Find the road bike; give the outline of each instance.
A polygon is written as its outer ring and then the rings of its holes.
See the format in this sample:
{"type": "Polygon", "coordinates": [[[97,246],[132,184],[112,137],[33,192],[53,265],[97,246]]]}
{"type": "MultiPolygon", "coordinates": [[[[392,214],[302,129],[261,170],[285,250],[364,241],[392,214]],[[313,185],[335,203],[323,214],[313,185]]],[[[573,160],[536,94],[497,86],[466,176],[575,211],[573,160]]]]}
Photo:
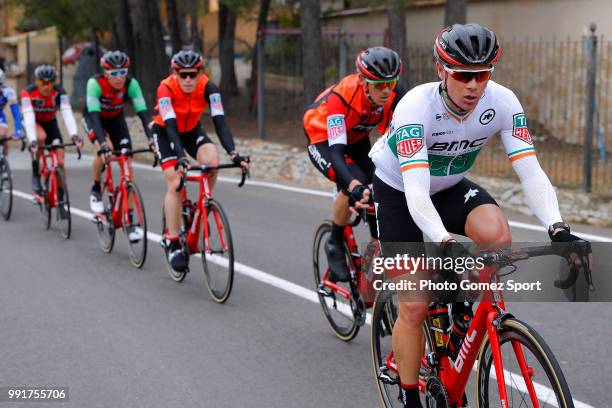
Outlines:
{"type": "MultiPolygon", "coordinates": [[[[200,254],[206,285],[211,298],[218,303],[225,303],[230,295],[232,289],[234,276],[234,253],[232,236],[228,219],[219,202],[212,197],[212,190],[210,186],[210,179],[217,170],[241,167],[242,173],[239,187],[243,186],[249,171],[238,164],[230,163],[214,167],[193,165],[189,166],[189,171],[198,172],[198,175],[190,175],[184,172],[178,189],[181,193],[182,213],[179,240],[187,258],[194,254],[200,254]],[[197,183],[199,190],[199,195],[197,201],[191,201],[188,197],[185,182],[197,183]]],[[[169,245],[167,239],[167,228],[164,208],[162,208],[162,234],[163,238],[160,243],[164,250],[167,267],[171,278],[177,282],[182,282],[190,269],[180,272],[173,269],[168,260],[169,245]]],[[[246,156],[245,161],[250,161],[246,156]]]]}
{"type": "MultiPolygon", "coordinates": [[[[445,332],[439,321],[427,317],[424,324],[425,349],[419,373],[419,388],[425,399],[425,407],[448,408],[466,406],[465,390],[472,368],[476,362],[476,389],[477,407],[574,407],[568,384],[552,351],[541,336],[530,326],[507,311],[501,290],[485,291],[470,321],[456,351],[452,353],[444,340],[445,332]]],[[[391,343],[393,327],[398,316],[397,292],[381,291],[378,295],[372,312],[371,351],[372,364],[380,402],[383,407],[401,407],[400,396],[400,381],[391,343]]],[[[565,252],[557,245],[544,246],[484,252],[480,254],[486,267],[473,275],[478,282],[499,283],[499,277],[508,275],[497,272],[504,268],[511,268],[509,274],[516,270],[515,262],[539,256],[552,255],[564,256],[565,252]]],[[[565,281],[555,281],[555,286],[560,288],[575,283],[579,272],[573,268],[565,281]]],[[[580,247],[581,257],[591,250],[580,247]]]]}
{"type": "MultiPolygon", "coordinates": [[[[114,246],[116,229],[123,229],[128,245],[130,261],[134,267],[141,268],[145,262],[147,251],[147,222],[143,199],[139,189],[132,177],[129,164],[129,158],[137,154],[153,152],[149,149],[140,149],[136,150],[122,149],[113,151],[103,166],[104,180],[102,184],[101,197],[104,208],[104,212],[94,215],[92,222],[97,225],[98,241],[101,249],[106,253],[110,253],[114,246]],[[120,170],[120,183],[115,186],[112,175],[112,162],[117,162],[120,170]]],[[[153,167],[158,163],[156,156],[153,167]]]]}
{"type": "Polygon", "coordinates": [[[343,341],[351,341],[358,333],[360,328],[365,323],[367,309],[372,306],[375,292],[372,286],[371,260],[380,253],[380,244],[376,241],[369,242],[363,255],[360,251],[353,230],[362,220],[366,223],[366,215],[374,214],[374,207],[370,206],[367,210],[361,211],[357,217],[345,227],[343,235],[343,243],[351,276],[349,282],[341,283],[334,283],[329,280],[330,270],[325,252],[324,247],[331,233],[332,224],[330,220],[323,221],[316,230],[313,241],[313,260],[314,282],[323,312],[334,334],[343,341]]]}
{"type": "MultiPolygon", "coordinates": [[[[39,161],[39,165],[42,190],[34,195],[33,203],[39,207],[41,216],[42,227],[46,230],[50,229],[52,209],[56,208],[56,218],[60,225],[60,234],[65,239],[69,239],[71,234],[71,217],[69,195],[64,171],[59,166],[59,160],[56,151],[58,149],[76,145],[75,143],[55,143],[48,145],[44,145],[39,147],[42,151],[39,161]]],[[[81,159],[81,152],[77,145],[78,161],[81,159]]]]}

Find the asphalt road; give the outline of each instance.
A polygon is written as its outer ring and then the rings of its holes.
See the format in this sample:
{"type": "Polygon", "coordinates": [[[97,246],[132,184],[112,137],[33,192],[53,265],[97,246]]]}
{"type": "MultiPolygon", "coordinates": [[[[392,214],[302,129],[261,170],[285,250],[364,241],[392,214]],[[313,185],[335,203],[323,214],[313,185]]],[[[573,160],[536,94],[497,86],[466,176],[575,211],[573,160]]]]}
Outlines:
{"type": "MultiPolygon", "coordinates": [[[[222,306],[210,301],[196,263],[184,282],[178,285],[169,278],[158,243],[149,242],[149,255],[142,271],[130,267],[125,239],[119,232],[113,253],[104,255],[97,246],[95,227],[88,219],[74,214],[72,239],[63,241],[54,225],[49,232],[41,229],[37,210],[26,198],[16,198],[11,222],[0,222],[0,386],[69,386],[70,401],[51,406],[106,407],[375,407],[378,403],[370,365],[369,326],[364,327],[355,340],[346,344],[331,334],[317,303],[312,301],[311,239],[317,224],[330,213],[330,197],[251,184],[239,190],[234,182],[221,181],[214,192],[229,216],[239,268],[230,300],[222,306]]],[[[611,304],[607,303],[585,304],[543,303],[511,304],[511,311],[537,329],[555,352],[571,388],[574,399],[594,407],[611,407],[607,387],[612,379],[612,358],[609,352],[611,304]]],[[[144,196],[150,232],[160,233],[160,207],[166,184],[160,171],[137,168],[137,182],[144,196]]],[[[72,207],[88,212],[89,159],[76,162],[72,156],[69,161],[68,181],[72,207]]],[[[13,149],[11,156],[16,190],[30,194],[30,171],[26,156],[13,149]]],[[[545,240],[546,233],[513,227],[514,240],[545,240]]],[[[575,225],[576,230],[612,238],[612,230],[575,225]]],[[[537,225],[534,219],[510,214],[510,219],[537,225]]],[[[41,403],[4,404],[0,406],[39,407],[41,403]]],[[[473,401],[474,388],[471,384],[467,398],[473,401]]]]}

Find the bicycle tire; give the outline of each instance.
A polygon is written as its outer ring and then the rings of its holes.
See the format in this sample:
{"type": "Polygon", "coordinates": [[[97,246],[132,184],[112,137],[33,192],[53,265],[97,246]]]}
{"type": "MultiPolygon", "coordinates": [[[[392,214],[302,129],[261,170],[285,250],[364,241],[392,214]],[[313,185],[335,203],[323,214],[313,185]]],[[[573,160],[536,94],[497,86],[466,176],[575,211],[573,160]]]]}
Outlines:
{"type": "Polygon", "coordinates": [[[51,180],[51,176],[49,173],[45,178],[43,184],[43,191],[39,192],[42,198],[42,202],[39,203],[39,206],[42,226],[44,230],[49,230],[51,223],[51,208],[49,205],[48,197],[49,185],[51,180]]]}
{"type": "Polygon", "coordinates": [[[209,226],[209,240],[211,251],[209,255],[217,257],[220,252],[225,260],[219,262],[227,263],[227,266],[221,265],[208,259],[205,243],[204,223],[202,226],[202,232],[200,236],[200,253],[201,257],[205,283],[210,296],[217,303],[225,303],[229,298],[233,287],[234,275],[234,253],[232,236],[229,221],[221,205],[213,199],[209,199],[206,204],[209,226]],[[211,237],[215,236],[215,232],[220,235],[223,230],[225,246],[223,249],[221,240],[217,243],[219,250],[212,242],[211,237]],[[215,273],[216,267],[220,267],[220,273],[215,273]],[[217,277],[219,277],[220,284],[217,284],[217,277]],[[213,224],[216,228],[212,227],[213,224]]]}
{"type": "MultiPolygon", "coordinates": [[[[574,408],[570,390],[560,367],[551,349],[537,332],[527,324],[514,318],[510,318],[502,321],[498,332],[500,337],[500,348],[511,342],[519,342],[525,355],[528,350],[536,360],[526,359],[535,376],[534,363],[539,362],[541,371],[537,370],[537,374],[543,373],[549,382],[542,387],[541,381],[537,381],[542,377],[532,378],[534,382],[540,383],[540,387],[535,387],[539,397],[543,391],[547,393],[552,390],[556,399],[555,404],[538,406],[543,408],[549,406],[565,408],[574,408]]],[[[499,399],[494,399],[495,402],[491,403],[490,391],[497,395],[497,379],[491,379],[491,375],[495,370],[491,370],[493,361],[488,335],[481,347],[478,360],[477,385],[478,408],[487,408],[500,406],[499,399]]],[[[506,387],[510,405],[514,399],[514,389],[520,392],[520,388],[526,388],[519,369],[516,374],[508,369],[509,365],[504,360],[505,382],[509,380],[513,382],[523,380],[523,385],[517,384],[512,387],[506,387]]],[[[516,362],[515,354],[510,343],[510,352],[505,353],[502,347],[502,356],[508,356],[508,360],[516,362]]],[[[532,405],[522,405],[526,401],[522,398],[519,407],[532,405]]]]}
{"type": "MultiPolygon", "coordinates": [[[[162,205],[162,242],[161,242],[164,253],[164,261],[167,267],[168,272],[170,276],[175,282],[179,283],[183,281],[186,277],[187,271],[179,272],[174,270],[168,260],[168,253],[169,247],[165,244],[165,240],[163,237],[167,235],[167,230],[165,212],[165,207],[166,206],[162,205]]],[[[180,222],[184,222],[183,220],[180,222]]]]}
{"type": "MultiPolygon", "coordinates": [[[[319,289],[327,269],[323,267],[320,258],[322,257],[326,264],[326,257],[324,253],[324,245],[328,238],[327,237],[331,232],[331,221],[327,220],[321,223],[317,228],[313,240],[313,270],[315,287],[323,313],[334,335],[343,341],[348,342],[355,338],[359,331],[360,327],[352,311],[351,302],[355,301],[351,298],[349,304],[341,303],[340,310],[338,307],[338,300],[334,291],[326,295],[320,293],[319,289]],[[341,317],[348,321],[345,328],[339,320],[341,317]],[[347,315],[349,311],[352,313],[350,319],[347,315]]],[[[348,255],[351,251],[345,251],[348,255]]]]}
{"type": "Polygon", "coordinates": [[[114,247],[116,230],[114,226],[113,216],[112,214],[114,202],[112,198],[114,193],[109,191],[105,182],[102,186],[102,190],[100,194],[104,209],[104,211],[101,215],[102,217],[98,216],[98,220],[96,224],[98,239],[98,243],[102,251],[106,253],[111,253],[114,247]]]}
{"type": "MultiPolygon", "coordinates": [[[[144,202],[137,185],[133,182],[127,184],[127,201],[129,206],[132,194],[133,194],[135,199],[134,202],[133,214],[138,214],[138,221],[137,228],[142,229],[142,238],[137,242],[130,242],[128,235],[129,233],[126,227],[123,228],[128,244],[130,261],[133,266],[139,269],[144,265],[146,259],[147,249],[147,223],[144,202]],[[138,212],[137,207],[141,207],[138,212]]],[[[132,226],[134,226],[134,221],[132,221],[132,226]]],[[[123,211],[127,211],[127,209],[123,209],[123,211]]]]}
{"type": "Polygon", "coordinates": [[[8,221],[10,218],[12,210],[13,196],[13,189],[12,174],[8,160],[4,156],[0,156],[0,213],[4,219],[4,220],[8,221]]]}
{"type": "Polygon", "coordinates": [[[60,234],[64,240],[68,240],[71,235],[71,216],[69,195],[65,176],[64,172],[59,168],[55,168],[56,176],[56,181],[57,185],[56,188],[59,188],[59,184],[63,186],[63,195],[62,200],[57,202],[56,210],[57,218],[60,225],[60,234]],[[59,211],[60,206],[64,206],[66,217],[62,218],[59,211]]]}

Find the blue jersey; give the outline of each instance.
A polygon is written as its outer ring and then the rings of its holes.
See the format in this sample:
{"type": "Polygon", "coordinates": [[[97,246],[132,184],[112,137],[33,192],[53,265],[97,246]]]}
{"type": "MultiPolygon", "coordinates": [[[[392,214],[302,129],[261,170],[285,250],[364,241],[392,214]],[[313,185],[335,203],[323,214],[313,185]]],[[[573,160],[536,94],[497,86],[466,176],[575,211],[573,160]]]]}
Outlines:
{"type": "Polygon", "coordinates": [[[4,109],[7,104],[10,105],[11,111],[13,115],[15,123],[15,133],[20,134],[21,128],[21,118],[19,106],[17,101],[16,94],[15,90],[11,87],[5,84],[0,84],[0,127],[8,127],[6,117],[4,113],[4,109]]]}

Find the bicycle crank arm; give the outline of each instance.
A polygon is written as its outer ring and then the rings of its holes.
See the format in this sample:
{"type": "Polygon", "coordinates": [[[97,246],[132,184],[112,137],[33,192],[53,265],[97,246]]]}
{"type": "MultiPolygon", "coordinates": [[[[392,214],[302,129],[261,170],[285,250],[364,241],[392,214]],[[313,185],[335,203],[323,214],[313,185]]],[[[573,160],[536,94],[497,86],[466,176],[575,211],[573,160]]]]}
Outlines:
{"type": "Polygon", "coordinates": [[[385,366],[383,366],[379,368],[380,372],[378,376],[378,379],[382,382],[389,385],[397,385],[400,383],[399,382],[398,378],[392,377],[392,376],[388,374],[389,369],[385,366]]]}

